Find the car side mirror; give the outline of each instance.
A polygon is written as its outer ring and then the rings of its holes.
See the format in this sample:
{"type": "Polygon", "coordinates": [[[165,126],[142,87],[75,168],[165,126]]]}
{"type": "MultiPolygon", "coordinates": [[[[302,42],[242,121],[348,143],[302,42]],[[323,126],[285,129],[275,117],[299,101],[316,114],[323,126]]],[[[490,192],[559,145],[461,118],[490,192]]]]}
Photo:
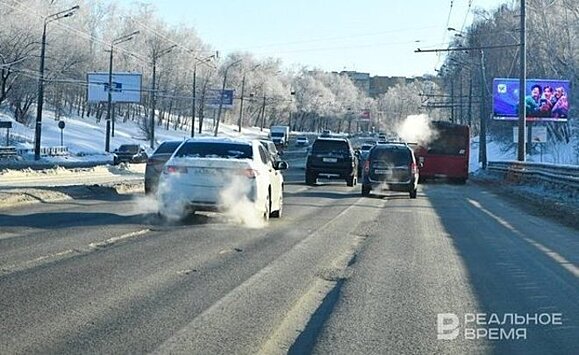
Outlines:
{"type": "Polygon", "coordinates": [[[279,170],[287,170],[289,167],[288,163],[285,161],[275,161],[274,164],[274,169],[279,170]]]}

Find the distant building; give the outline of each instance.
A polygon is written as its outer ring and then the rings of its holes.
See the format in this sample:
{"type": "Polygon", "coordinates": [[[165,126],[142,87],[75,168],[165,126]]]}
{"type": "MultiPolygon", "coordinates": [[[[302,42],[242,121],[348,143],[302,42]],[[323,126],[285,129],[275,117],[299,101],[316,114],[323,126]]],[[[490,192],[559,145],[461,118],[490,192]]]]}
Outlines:
{"type": "Polygon", "coordinates": [[[405,85],[417,81],[426,80],[421,77],[413,77],[391,76],[393,77],[385,76],[375,76],[371,77],[369,73],[358,72],[354,71],[343,71],[341,72],[333,72],[340,75],[347,75],[358,89],[367,96],[374,98],[387,93],[388,89],[397,85],[405,85]]]}
{"type": "Polygon", "coordinates": [[[357,88],[362,92],[368,96],[370,92],[370,73],[364,73],[353,71],[343,71],[338,74],[343,75],[347,75],[357,88]]]}

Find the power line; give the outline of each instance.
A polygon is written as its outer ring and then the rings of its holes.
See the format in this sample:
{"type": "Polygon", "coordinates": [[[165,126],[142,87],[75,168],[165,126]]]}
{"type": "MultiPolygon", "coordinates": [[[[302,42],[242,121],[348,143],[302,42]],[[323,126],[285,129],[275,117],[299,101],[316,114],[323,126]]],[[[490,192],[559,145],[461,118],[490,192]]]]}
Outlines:
{"type": "Polygon", "coordinates": [[[252,50],[264,48],[268,48],[286,46],[309,43],[324,42],[330,41],[345,40],[349,39],[362,37],[375,36],[384,34],[407,33],[412,30],[427,30],[432,29],[437,27],[435,26],[428,26],[428,27],[400,29],[385,31],[360,34],[349,36],[332,37],[318,38],[305,40],[285,42],[281,42],[268,44],[257,46],[250,47],[238,48],[238,50],[252,50]]]}
{"type": "Polygon", "coordinates": [[[463,32],[465,27],[468,16],[471,11],[474,0],[469,0],[468,5],[468,6],[463,22],[461,27],[460,32],[463,32]]]}

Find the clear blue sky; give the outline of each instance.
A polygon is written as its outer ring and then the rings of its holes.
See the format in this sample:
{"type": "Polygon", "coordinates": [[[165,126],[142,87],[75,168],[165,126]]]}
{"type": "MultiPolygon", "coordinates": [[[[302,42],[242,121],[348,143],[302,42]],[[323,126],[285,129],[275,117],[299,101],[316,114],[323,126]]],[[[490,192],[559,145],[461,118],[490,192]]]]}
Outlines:
{"type": "MultiPolygon", "coordinates": [[[[296,64],[331,71],[354,70],[375,75],[390,75],[411,76],[429,73],[434,74],[434,69],[440,66],[442,58],[438,54],[414,53],[415,48],[439,48],[447,46],[452,34],[447,31],[447,27],[462,28],[472,22],[472,12],[468,5],[472,3],[471,10],[477,8],[492,9],[509,0],[335,0],[331,1],[313,0],[295,0],[289,1],[267,0],[145,0],[156,8],[158,15],[170,24],[184,24],[194,27],[203,41],[211,45],[223,55],[239,50],[253,53],[257,58],[268,57],[281,58],[286,68],[296,64]]],[[[131,4],[134,0],[117,0],[124,4],[131,4]]]]}

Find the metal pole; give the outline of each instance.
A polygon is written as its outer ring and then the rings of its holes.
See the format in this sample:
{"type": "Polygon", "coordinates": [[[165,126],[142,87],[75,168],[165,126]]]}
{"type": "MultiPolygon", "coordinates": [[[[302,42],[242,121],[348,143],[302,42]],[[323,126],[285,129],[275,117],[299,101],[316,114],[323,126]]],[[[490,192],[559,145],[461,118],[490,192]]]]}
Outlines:
{"type": "Polygon", "coordinates": [[[265,124],[265,112],[266,100],[265,91],[264,93],[262,107],[262,121],[260,131],[263,131],[265,124]]]}
{"type": "Polygon", "coordinates": [[[110,153],[110,147],[111,125],[111,117],[112,95],[112,81],[113,51],[113,47],[112,43],[110,48],[109,67],[108,85],[107,114],[106,124],[105,145],[105,151],[110,153]]]}
{"type": "Polygon", "coordinates": [[[193,83],[193,91],[192,110],[192,114],[191,133],[191,137],[195,137],[195,126],[196,106],[196,64],[194,64],[193,83]]]}
{"type": "Polygon", "coordinates": [[[452,77],[451,80],[451,122],[455,123],[455,118],[454,101],[454,81],[452,77]]]}
{"type": "Polygon", "coordinates": [[[459,73],[459,122],[460,124],[464,124],[463,107],[463,87],[462,78],[463,80],[462,74],[462,70],[460,70],[459,73]]]}
{"type": "Polygon", "coordinates": [[[65,146],[63,144],[63,129],[60,129],[60,143],[61,143],[60,145],[61,147],[65,146]]]}
{"type": "Polygon", "coordinates": [[[517,161],[525,161],[526,152],[525,151],[526,112],[525,102],[526,82],[526,37],[525,0],[520,0],[520,60],[519,105],[518,130],[519,131],[518,138],[517,161]]]}
{"type": "Polygon", "coordinates": [[[467,114],[468,118],[467,117],[469,127],[471,126],[472,122],[472,95],[473,85],[472,70],[469,75],[470,79],[469,80],[469,93],[468,106],[468,110],[467,114]]]}
{"type": "Polygon", "coordinates": [[[42,113],[43,106],[44,84],[44,76],[45,56],[46,34],[47,23],[45,19],[44,23],[41,47],[41,57],[40,66],[39,70],[40,74],[38,85],[37,113],[36,117],[35,138],[35,155],[34,159],[39,161],[40,157],[41,137],[42,113]]]}
{"type": "Polygon", "coordinates": [[[219,108],[218,106],[217,118],[215,126],[214,134],[215,138],[218,134],[219,127],[221,114],[223,103],[223,93],[225,89],[227,74],[229,67],[225,69],[224,77],[222,87],[222,89],[220,93],[219,108]]]}
{"type": "Polygon", "coordinates": [[[155,121],[154,123],[155,113],[155,93],[156,87],[155,89],[156,69],[156,58],[157,57],[153,56],[153,66],[152,81],[151,102],[150,125],[151,134],[150,141],[150,149],[154,149],[155,144],[154,141],[155,121]]]}
{"type": "Polygon", "coordinates": [[[241,132],[242,126],[243,105],[244,96],[244,92],[246,76],[244,72],[244,74],[242,80],[241,92],[240,103],[240,109],[238,121],[238,132],[241,132]]]}
{"type": "Polygon", "coordinates": [[[482,166],[482,169],[486,169],[487,165],[487,159],[486,136],[486,125],[487,121],[486,114],[486,101],[485,78],[484,55],[484,51],[482,50],[480,51],[481,69],[481,92],[480,115],[480,123],[479,146],[479,160],[482,166]]]}

